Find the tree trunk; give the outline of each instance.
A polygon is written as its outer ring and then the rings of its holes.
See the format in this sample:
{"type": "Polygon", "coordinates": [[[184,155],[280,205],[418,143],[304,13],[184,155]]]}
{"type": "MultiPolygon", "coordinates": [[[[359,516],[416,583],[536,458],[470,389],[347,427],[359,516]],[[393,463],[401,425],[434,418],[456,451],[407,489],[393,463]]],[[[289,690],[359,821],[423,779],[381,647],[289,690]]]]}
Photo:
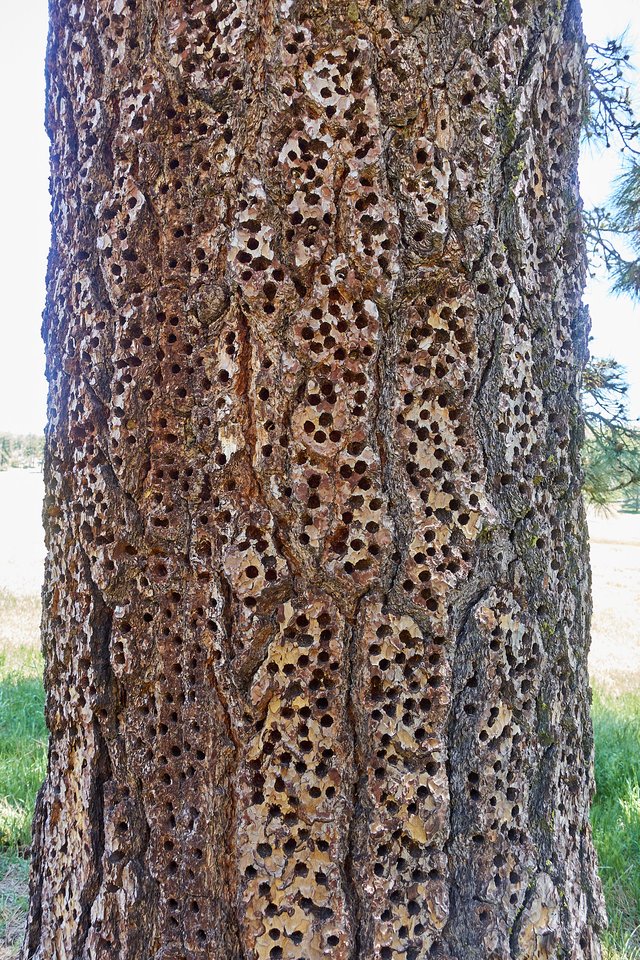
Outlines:
{"type": "Polygon", "coordinates": [[[588,820],[592,781],[587,656],[590,607],[586,527],[579,489],[579,383],[589,325],[581,303],[584,273],[576,163],[584,94],[584,40],[573,0],[52,0],[48,68],[48,125],[52,141],[53,237],[44,328],[50,383],[45,512],[48,548],[44,605],[49,771],[37,804],[30,913],[23,957],[41,960],[504,960],[597,958],[602,910],[588,820]]]}

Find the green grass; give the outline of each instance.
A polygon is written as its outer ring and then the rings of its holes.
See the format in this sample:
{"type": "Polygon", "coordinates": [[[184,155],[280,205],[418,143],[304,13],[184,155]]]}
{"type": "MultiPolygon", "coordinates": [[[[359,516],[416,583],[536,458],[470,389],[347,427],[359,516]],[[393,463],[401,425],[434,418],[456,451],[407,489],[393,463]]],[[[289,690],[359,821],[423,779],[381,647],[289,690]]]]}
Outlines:
{"type": "Polygon", "coordinates": [[[593,712],[596,746],[596,774],[597,792],[592,812],[593,830],[609,918],[609,928],[602,939],[607,960],[640,960],[640,694],[628,694],[618,697],[595,695],[593,712]]]}
{"type": "Polygon", "coordinates": [[[30,646],[19,646],[0,653],[0,851],[19,855],[29,846],[34,799],[45,773],[46,731],[43,714],[42,661],[39,653],[30,646]]]}
{"type": "MultiPolygon", "coordinates": [[[[597,794],[592,813],[593,831],[598,853],[610,924],[603,938],[606,960],[640,960],[640,694],[616,697],[600,694],[594,697],[597,794]]],[[[42,665],[40,656],[32,643],[10,646],[0,656],[0,957],[3,943],[13,943],[19,938],[26,905],[26,885],[27,867],[23,858],[30,841],[30,826],[35,796],[45,772],[46,732],[43,717],[42,665]]]]}
{"type": "Polygon", "coordinates": [[[0,956],[21,937],[27,902],[27,886],[28,866],[24,858],[30,842],[33,807],[36,793],[44,776],[46,756],[46,731],[43,714],[42,660],[34,644],[11,645],[0,651],[0,956]]]}

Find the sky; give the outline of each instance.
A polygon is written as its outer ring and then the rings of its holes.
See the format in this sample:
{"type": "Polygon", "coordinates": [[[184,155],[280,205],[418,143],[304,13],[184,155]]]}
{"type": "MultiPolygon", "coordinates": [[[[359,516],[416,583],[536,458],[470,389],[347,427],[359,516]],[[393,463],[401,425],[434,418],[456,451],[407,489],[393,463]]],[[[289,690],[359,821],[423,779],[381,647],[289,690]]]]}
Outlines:
{"type": "MultiPolygon", "coordinates": [[[[29,43],[5,44],[0,62],[0,89],[4,89],[3,108],[4,150],[0,151],[0,209],[4,227],[0,234],[0,288],[3,296],[0,317],[0,432],[41,432],[45,421],[46,391],[43,348],[40,335],[47,253],[50,235],[48,188],[48,144],[43,125],[44,107],[44,59],[47,25],[47,0],[29,0],[29,43]]],[[[611,297],[606,278],[601,274],[589,283],[585,298],[592,312],[592,353],[601,356],[613,356],[626,366],[630,385],[630,412],[640,418],[640,310],[626,298],[611,297]]],[[[629,28],[628,37],[636,52],[635,61],[640,69],[640,4],[635,0],[583,0],[584,25],[588,41],[602,43],[629,28]]],[[[621,169],[618,149],[583,151],[580,173],[585,205],[602,204],[610,194],[612,182],[621,169]]],[[[24,37],[24,5],[4,3],[3,8],[3,30],[6,37],[24,37]]]]}

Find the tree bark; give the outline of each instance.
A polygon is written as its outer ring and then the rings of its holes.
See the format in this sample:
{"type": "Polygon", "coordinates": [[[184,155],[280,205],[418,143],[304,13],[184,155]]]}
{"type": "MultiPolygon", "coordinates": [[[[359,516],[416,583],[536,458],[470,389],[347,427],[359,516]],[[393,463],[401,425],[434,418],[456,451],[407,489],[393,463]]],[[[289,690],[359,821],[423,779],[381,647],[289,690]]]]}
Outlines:
{"type": "Polygon", "coordinates": [[[584,44],[577,2],[566,0],[52,0],[48,66],[48,126],[52,143],[53,234],[44,327],[50,382],[45,514],[48,547],[43,628],[50,749],[48,775],[37,802],[30,911],[23,960],[316,960],[512,960],[597,958],[602,909],[588,819],[592,782],[587,656],[590,610],[587,535],[579,487],[579,381],[588,346],[576,157],[584,99],[584,44]]]}

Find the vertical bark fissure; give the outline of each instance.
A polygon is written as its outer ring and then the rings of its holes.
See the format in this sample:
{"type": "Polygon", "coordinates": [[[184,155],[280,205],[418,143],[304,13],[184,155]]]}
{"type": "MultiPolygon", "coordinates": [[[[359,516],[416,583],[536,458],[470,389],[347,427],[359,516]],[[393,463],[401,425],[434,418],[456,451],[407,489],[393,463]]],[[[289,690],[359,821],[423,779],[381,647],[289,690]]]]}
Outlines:
{"type": "MultiPolygon", "coordinates": [[[[233,745],[233,767],[226,783],[232,800],[224,835],[225,845],[225,854],[223,861],[224,888],[228,891],[239,889],[240,879],[238,867],[237,838],[239,807],[237,779],[244,747],[240,719],[234,716],[234,708],[231,701],[232,691],[225,689],[222,680],[217,675],[215,666],[211,666],[210,673],[212,686],[222,707],[227,736],[233,745]]],[[[223,600],[224,630],[224,647],[225,671],[229,669],[232,637],[233,637],[232,589],[224,574],[220,572],[219,576],[223,600]]],[[[238,960],[245,960],[246,954],[242,946],[240,904],[237,896],[230,909],[234,941],[237,945],[238,960]]]]}
{"type": "Polygon", "coordinates": [[[347,715],[350,727],[352,761],[353,765],[349,820],[343,869],[344,883],[351,911],[352,937],[351,960],[360,960],[362,920],[363,907],[356,880],[356,869],[359,819],[364,813],[361,802],[362,784],[364,780],[363,758],[361,744],[361,721],[354,691],[354,682],[356,667],[360,603],[356,605],[355,615],[348,626],[347,669],[347,715]]]}
{"type": "Polygon", "coordinates": [[[104,703],[102,720],[95,716],[92,721],[95,754],[92,758],[91,789],[88,812],[91,824],[92,857],[95,868],[95,875],[90,886],[85,887],[76,935],[78,955],[83,955],[92,926],[92,910],[103,885],[106,842],[105,835],[105,784],[112,778],[113,770],[108,741],[103,732],[102,723],[108,724],[117,737],[118,714],[122,704],[120,686],[113,673],[110,656],[110,644],[112,628],[112,614],[92,576],[90,562],[85,550],[81,547],[83,571],[92,599],[90,630],[90,647],[97,685],[102,686],[101,697],[104,703]]]}

